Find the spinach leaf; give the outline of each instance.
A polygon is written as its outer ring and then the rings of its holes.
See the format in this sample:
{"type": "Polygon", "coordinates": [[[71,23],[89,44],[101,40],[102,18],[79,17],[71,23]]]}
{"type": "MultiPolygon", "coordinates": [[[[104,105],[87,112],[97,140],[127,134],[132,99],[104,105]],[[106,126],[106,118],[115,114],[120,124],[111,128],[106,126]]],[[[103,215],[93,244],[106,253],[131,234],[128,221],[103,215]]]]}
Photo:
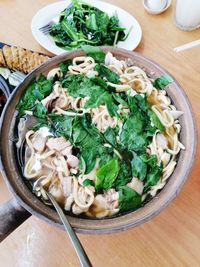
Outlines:
{"type": "Polygon", "coordinates": [[[121,161],[120,162],[120,169],[117,177],[115,181],[114,182],[113,187],[117,189],[117,191],[120,187],[124,186],[132,180],[131,166],[130,161],[127,161],[123,160],[121,161]]]}
{"type": "Polygon", "coordinates": [[[84,107],[85,108],[94,108],[99,106],[100,105],[106,105],[110,116],[118,116],[117,109],[118,111],[118,106],[116,105],[114,100],[112,96],[107,90],[107,84],[105,89],[105,81],[96,77],[91,79],[82,75],[70,75],[63,79],[61,83],[64,88],[66,88],[69,94],[74,97],[89,97],[89,98],[84,107]]]}
{"type": "Polygon", "coordinates": [[[123,125],[122,130],[120,136],[120,141],[123,147],[126,148],[128,147],[129,150],[138,152],[143,151],[145,150],[147,143],[146,133],[144,132],[143,131],[144,127],[143,122],[142,115],[138,112],[128,118],[123,125]]]}
{"type": "Polygon", "coordinates": [[[104,133],[104,136],[107,142],[111,144],[112,146],[116,146],[116,138],[117,132],[116,134],[116,129],[114,129],[110,127],[108,127],[104,133]]]}
{"type": "Polygon", "coordinates": [[[69,116],[64,115],[50,114],[49,117],[51,121],[52,127],[56,136],[63,136],[68,139],[70,139],[72,134],[72,125],[74,118],[69,116]]]}
{"type": "Polygon", "coordinates": [[[124,186],[119,189],[119,207],[120,211],[128,211],[136,209],[141,206],[141,195],[140,195],[135,191],[133,189],[126,186],[124,186]]]}
{"type": "Polygon", "coordinates": [[[144,186],[144,192],[147,192],[149,188],[157,184],[160,179],[162,171],[162,167],[160,167],[156,165],[155,167],[151,169],[152,170],[148,172],[144,186]]]}
{"type": "Polygon", "coordinates": [[[138,178],[142,181],[146,178],[147,170],[147,164],[136,154],[135,153],[133,160],[131,162],[132,170],[132,174],[133,176],[138,178]]]}
{"type": "MultiPolygon", "coordinates": [[[[90,144],[88,144],[85,142],[78,147],[80,147],[80,151],[81,155],[85,162],[86,163],[85,170],[84,174],[88,174],[89,173],[93,170],[95,166],[98,153],[96,152],[98,152],[95,147],[96,143],[94,142],[90,142],[90,144]]],[[[89,142],[90,141],[92,140],[88,138],[89,142]]]]}
{"type": "Polygon", "coordinates": [[[39,103],[37,104],[36,104],[33,111],[33,115],[38,118],[46,118],[47,113],[47,109],[42,105],[44,104],[39,103]]]}
{"type": "Polygon", "coordinates": [[[79,74],[75,75],[71,75],[66,77],[62,80],[61,85],[65,88],[67,88],[68,93],[72,96],[76,98],[77,97],[83,97],[90,96],[92,90],[96,90],[93,85],[92,82],[90,82],[89,78],[79,74]]]}
{"type": "Polygon", "coordinates": [[[149,156],[148,154],[144,154],[140,156],[141,160],[146,163],[147,163],[149,167],[154,168],[156,165],[157,167],[157,159],[156,155],[151,155],[149,156]]]}
{"type": "Polygon", "coordinates": [[[150,110],[148,114],[150,115],[150,119],[154,126],[162,132],[166,131],[165,130],[165,128],[160,121],[155,112],[151,111],[150,110]]]}
{"type": "Polygon", "coordinates": [[[22,117],[27,109],[28,110],[30,111],[33,110],[37,99],[39,101],[51,93],[53,86],[53,79],[46,79],[46,77],[44,76],[40,76],[40,78],[36,81],[37,80],[32,81],[32,82],[28,87],[21,98],[16,107],[16,109],[18,112],[18,117],[22,117]]]}
{"type": "Polygon", "coordinates": [[[168,85],[173,82],[172,76],[171,78],[169,75],[163,75],[153,81],[153,86],[158,89],[162,90],[163,89],[168,85]]]}
{"type": "Polygon", "coordinates": [[[66,20],[63,20],[61,23],[61,27],[65,33],[69,36],[72,41],[77,41],[79,38],[75,27],[71,26],[73,25],[71,24],[66,20]]]}
{"type": "Polygon", "coordinates": [[[92,46],[86,45],[82,45],[81,48],[83,49],[87,56],[89,56],[93,58],[94,58],[95,62],[102,63],[104,62],[105,58],[105,53],[100,48],[92,46]]]}
{"type": "Polygon", "coordinates": [[[135,97],[128,96],[128,104],[130,109],[132,113],[138,112],[138,110],[141,110],[146,117],[146,112],[147,112],[149,108],[148,105],[146,98],[147,97],[142,97],[142,96],[138,94],[134,96],[135,97]]]}
{"type": "Polygon", "coordinates": [[[115,101],[120,104],[124,106],[127,106],[128,108],[128,103],[121,97],[122,93],[121,95],[118,93],[112,93],[112,95],[115,101]]]}
{"type": "Polygon", "coordinates": [[[95,185],[93,180],[87,179],[86,178],[83,182],[83,186],[90,186],[88,185],[94,186],[95,185]]]}
{"type": "Polygon", "coordinates": [[[98,72],[100,78],[101,77],[102,79],[105,78],[110,82],[116,84],[118,84],[120,80],[120,79],[119,75],[112,71],[108,68],[105,66],[101,64],[97,64],[94,69],[98,72]]]}
{"type": "Polygon", "coordinates": [[[66,74],[68,70],[68,68],[71,64],[72,66],[72,60],[70,59],[65,61],[60,63],[59,66],[64,76],[65,74],[66,76],[66,74]]]}
{"type": "Polygon", "coordinates": [[[90,124],[90,117],[86,115],[85,117],[75,117],[72,126],[72,141],[77,148],[79,148],[80,152],[80,156],[82,160],[81,164],[82,170],[83,172],[83,166],[84,168],[84,173],[87,174],[91,171],[92,171],[96,163],[97,158],[99,158],[103,155],[106,155],[106,150],[107,150],[103,145],[103,137],[99,131],[94,125],[90,124]]]}
{"type": "Polygon", "coordinates": [[[119,170],[119,164],[117,159],[115,158],[114,158],[105,165],[98,169],[97,173],[96,174],[97,177],[96,178],[95,186],[97,190],[104,189],[108,189],[112,187],[112,185],[116,178],[118,174],[119,170]]]}

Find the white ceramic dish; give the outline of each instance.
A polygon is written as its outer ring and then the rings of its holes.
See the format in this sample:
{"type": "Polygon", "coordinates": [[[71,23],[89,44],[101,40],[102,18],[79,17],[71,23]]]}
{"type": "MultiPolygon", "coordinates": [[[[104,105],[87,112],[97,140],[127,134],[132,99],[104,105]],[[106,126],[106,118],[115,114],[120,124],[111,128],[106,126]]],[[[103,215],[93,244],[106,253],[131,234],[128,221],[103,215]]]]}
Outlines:
{"type": "Polygon", "coordinates": [[[159,10],[154,10],[150,8],[149,8],[148,4],[148,0],[143,0],[143,5],[146,11],[151,14],[157,15],[162,13],[168,9],[171,4],[172,0],[167,0],[167,2],[165,6],[163,6],[165,7],[159,10]]]}
{"type": "MultiPolygon", "coordinates": [[[[56,46],[52,38],[48,35],[45,35],[38,29],[45,25],[55,17],[72,2],[69,0],[64,1],[60,1],[46,6],[39,10],[35,15],[32,20],[31,27],[32,33],[38,43],[46,49],[54,54],[58,55],[67,51],[56,46]]],[[[120,26],[125,27],[128,31],[132,26],[132,29],[127,39],[125,41],[117,43],[117,47],[122,48],[129,50],[133,50],[137,47],[141,40],[142,36],[142,31],[140,25],[136,19],[131,15],[129,13],[118,7],[101,1],[95,0],[84,0],[84,2],[92,5],[107,13],[110,17],[116,11],[118,15],[120,23],[120,26]]]]}

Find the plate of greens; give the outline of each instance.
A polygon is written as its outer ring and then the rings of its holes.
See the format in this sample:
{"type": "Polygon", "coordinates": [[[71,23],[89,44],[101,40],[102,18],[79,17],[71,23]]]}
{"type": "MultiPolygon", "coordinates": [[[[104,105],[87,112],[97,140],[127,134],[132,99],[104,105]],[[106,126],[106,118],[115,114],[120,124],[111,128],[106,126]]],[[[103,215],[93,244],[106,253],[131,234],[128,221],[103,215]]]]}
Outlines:
{"type": "Polygon", "coordinates": [[[122,48],[129,50],[133,50],[137,47],[141,40],[142,32],[140,25],[134,17],[124,10],[116,6],[97,0],[85,0],[84,2],[75,0],[67,0],[54,3],[46,6],[38,11],[32,19],[31,29],[33,35],[39,44],[52,53],[58,55],[74,49],[80,48],[84,45],[100,46],[104,45],[122,48]],[[48,24],[52,19],[54,22],[50,29],[49,34],[46,35],[39,30],[43,26],[48,24]]]}

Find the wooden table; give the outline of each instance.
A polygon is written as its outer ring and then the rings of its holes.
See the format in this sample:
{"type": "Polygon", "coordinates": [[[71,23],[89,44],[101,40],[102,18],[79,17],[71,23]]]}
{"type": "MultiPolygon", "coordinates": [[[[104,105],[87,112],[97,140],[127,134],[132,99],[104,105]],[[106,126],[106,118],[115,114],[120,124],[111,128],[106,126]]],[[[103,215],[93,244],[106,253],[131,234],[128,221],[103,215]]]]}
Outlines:
{"type": "MultiPolygon", "coordinates": [[[[125,232],[109,235],[78,235],[88,254],[94,266],[111,266],[162,267],[200,266],[200,194],[200,183],[199,179],[200,171],[199,149],[196,161],[185,185],[178,197],[158,216],[152,220],[134,229],[125,232]]],[[[200,30],[189,32],[183,32],[176,28],[173,22],[174,5],[168,11],[161,15],[154,16],[146,13],[143,8],[142,1],[136,0],[132,1],[126,0],[109,0],[108,2],[118,5],[135,16],[140,23],[143,31],[142,41],[136,50],[141,53],[155,60],[173,74],[185,90],[192,104],[196,117],[198,129],[200,125],[200,46],[178,54],[173,52],[172,48],[190,41],[200,38],[200,30]]],[[[78,260],[65,232],[57,229],[34,217],[31,217],[4,241],[0,246],[0,267],[52,267],[79,266],[78,260]]],[[[16,1],[6,0],[0,2],[0,41],[21,46],[34,50],[45,52],[36,42],[31,34],[30,25],[32,17],[38,9],[54,1],[55,0],[14,0],[16,1]]],[[[0,201],[4,202],[11,197],[2,179],[0,179],[0,201]]]]}

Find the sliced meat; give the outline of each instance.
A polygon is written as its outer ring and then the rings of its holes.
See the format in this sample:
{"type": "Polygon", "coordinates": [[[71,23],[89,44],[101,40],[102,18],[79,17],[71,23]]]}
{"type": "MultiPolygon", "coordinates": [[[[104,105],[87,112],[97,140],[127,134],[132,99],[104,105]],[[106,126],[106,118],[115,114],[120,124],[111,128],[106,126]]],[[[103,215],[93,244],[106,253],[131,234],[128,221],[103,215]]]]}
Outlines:
{"type": "Polygon", "coordinates": [[[93,216],[97,218],[102,218],[106,216],[110,216],[116,214],[119,210],[118,206],[118,202],[119,194],[114,189],[110,189],[102,195],[103,194],[99,194],[95,197],[94,201],[87,214],[90,216],[93,216]]]}
{"type": "Polygon", "coordinates": [[[63,205],[64,203],[64,195],[62,190],[60,186],[55,185],[51,185],[53,186],[50,186],[49,191],[53,196],[57,202],[63,205]]]}
{"type": "Polygon", "coordinates": [[[40,153],[44,151],[45,146],[47,138],[48,137],[43,137],[40,133],[36,133],[33,138],[32,140],[33,148],[40,153]]]}
{"type": "Polygon", "coordinates": [[[68,165],[72,168],[74,168],[78,167],[79,161],[79,160],[76,156],[72,155],[70,155],[67,157],[67,161],[68,165]]]}
{"type": "Polygon", "coordinates": [[[73,146],[69,146],[67,147],[61,151],[62,155],[64,156],[68,156],[72,154],[72,150],[73,146]]]}
{"type": "Polygon", "coordinates": [[[55,76],[56,74],[58,77],[62,77],[63,73],[62,75],[62,72],[60,68],[55,68],[51,70],[50,70],[48,74],[47,75],[47,79],[48,79],[55,76]]]}
{"type": "Polygon", "coordinates": [[[69,197],[72,193],[72,189],[73,191],[72,187],[73,183],[72,185],[72,176],[67,176],[69,177],[64,177],[62,181],[62,185],[64,194],[65,197],[69,197]]]}
{"type": "Polygon", "coordinates": [[[57,138],[49,138],[47,142],[46,141],[46,146],[51,150],[61,151],[65,149],[70,146],[71,146],[71,143],[68,141],[63,137],[59,137],[57,138]]]}
{"type": "Polygon", "coordinates": [[[52,93],[41,101],[42,104],[49,110],[51,105],[54,100],[58,97],[57,94],[54,93],[56,92],[52,92],[52,93]]]}
{"type": "Polygon", "coordinates": [[[159,133],[156,135],[156,142],[159,148],[160,146],[162,149],[166,149],[168,144],[168,142],[166,138],[163,134],[159,133]]]}
{"type": "Polygon", "coordinates": [[[70,196],[66,198],[64,208],[66,211],[70,211],[71,209],[71,207],[74,201],[74,198],[72,194],[70,196]]]}
{"type": "Polygon", "coordinates": [[[130,183],[127,184],[127,186],[131,188],[137,192],[138,194],[142,195],[143,191],[143,182],[137,178],[135,177],[133,177],[130,183]]]}

